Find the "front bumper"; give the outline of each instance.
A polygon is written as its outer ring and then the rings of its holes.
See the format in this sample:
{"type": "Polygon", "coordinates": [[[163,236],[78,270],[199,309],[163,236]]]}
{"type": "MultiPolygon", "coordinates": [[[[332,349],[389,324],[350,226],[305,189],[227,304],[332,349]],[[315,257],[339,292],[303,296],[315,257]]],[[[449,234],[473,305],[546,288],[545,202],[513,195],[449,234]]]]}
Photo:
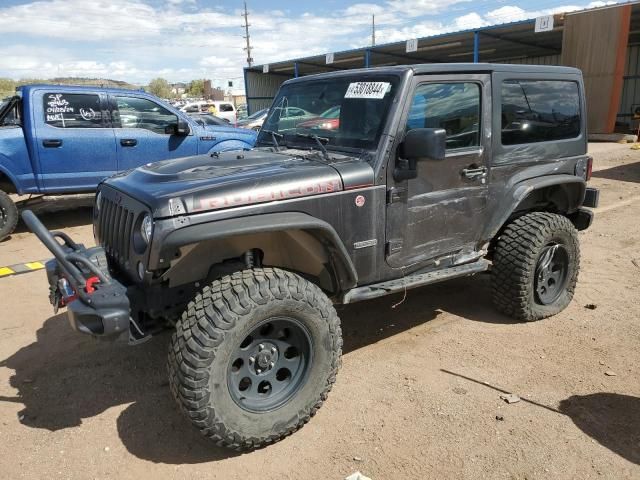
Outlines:
{"type": "Polygon", "coordinates": [[[74,242],[63,232],[49,232],[31,211],[27,210],[21,215],[26,225],[54,255],[54,259],[47,262],[46,267],[50,290],[50,300],[55,310],[63,306],[68,307],[68,315],[71,326],[79,332],[99,337],[115,338],[130,331],[130,305],[126,287],[110,276],[104,251],[101,247],[86,248],[74,242]],[[61,244],[56,239],[63,240],[61,244]]]}

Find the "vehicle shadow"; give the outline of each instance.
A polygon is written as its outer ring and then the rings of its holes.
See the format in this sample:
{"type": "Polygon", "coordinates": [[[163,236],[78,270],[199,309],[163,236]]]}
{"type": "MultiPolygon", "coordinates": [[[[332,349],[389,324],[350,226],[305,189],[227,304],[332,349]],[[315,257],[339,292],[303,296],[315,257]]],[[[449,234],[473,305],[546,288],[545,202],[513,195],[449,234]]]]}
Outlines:
{"type": "Polygon", "coordinates": [[[115,406],[129,404],[117,419],[117,429],[123,443],[133,455],[156,462],[176,464],[195,463],[217,460],[237,455],[234,451],[217,447],[194,430],[180,414],[169,391],[165,364],[169,337],[169,331],[138,347],[130,347],[126,343],[98,341],[74,332],[68,324],[66,314],[59,314],[48,319],[37,332],[37,340],[1,362],[0,366],[15,370],[9,384],[20,392],[16,398],[0,397],[0,401],[20,403],[25,407],[18,414],[22,424],[28,427],[55,431],[81,425],[85,419],[94,417],[115,406]]]}
{"type": "MultiPolygon", "coordinates": [[[[640,465],[640,398],[616,393],[601,392],[587,395],[574,395],[560,402],[558,408],[539,402],[531,398],[519,398],[523,403],[569,417],[580,430],[598,443],[629,461],[640,465]]],[[[515,393],[503,386],[499,386],[453,371],[441,369],[443,373],[463,379],[504,394],[515,393]]]]}
{"type": "Polygon", "coordinates": [[[640,183],[640,162],[621,165],[606,169],[595,171],[593,172],[592,177],[628,182],[633,182],[640,183]]]}
{"type": "MultiPolygon", "coordinates": [[[[92,222],[92,207],[76,207],[70,210],[50,212],[38,212],[37,215],[39,219],[45,226],[48,230],[62,230],[67,228],[85,225],[90,225],[92,222]]],[[[14,233],[23,233],[29,231],[24,223],[20,219],[14,233]]]]}
{"type": "Polygon", "coordinates": [[[640,398],[623,394],[603,393],[573,396],[560,402],[559,408],[560,412],[570,417],[577,427],[600,444],[631,462],[640,465],[640,398]]]}
{"type": "MultiPolygon", "coordinates": [[[[170,332],[166,332],[137,347],[130,347],[125,343],[98,341],[74,332],[67,323],[66,313],[61,313],[48,319],[36,333],[37,340],[0,362],[0,366],[14,371],[9,384],[20,393],[15,397],[0,397],[0,401],[24,404],[18,416],[23,426],[53,431],[75,427],[113,407],[129,404],[120,414],[117,420],[118,433],[127,450],[137,457],[157,463],[180,464],[199,463],[227,458],[240,454],[216,446],[193,429],[179,411],[169,391],[165,364],[170,332]]],[[[419,325],[428,324],[445,310],[475,321],[502,323],[512,321],[493,312],[486,294],[486,279],[479,276],[474,279],[462,279],[445,284],[408,291],[406,300],[393,308],[404,296],[399,294],[341,308],[339,314],[342,320],[345,354],[419,325]]]]}

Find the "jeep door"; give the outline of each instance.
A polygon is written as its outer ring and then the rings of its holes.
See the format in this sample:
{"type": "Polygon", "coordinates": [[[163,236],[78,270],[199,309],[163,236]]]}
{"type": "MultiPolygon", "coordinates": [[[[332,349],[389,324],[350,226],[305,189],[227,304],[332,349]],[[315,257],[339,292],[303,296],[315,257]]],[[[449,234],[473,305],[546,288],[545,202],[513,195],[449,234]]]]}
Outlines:
{"type": "Polygon", "coordinates": [[[416,128],[443,128],[446,132],[446,157],[441,160],[420,160],[416,166],[416,179],[395,181],[392,173],[396,157],[391,159],[388,178],[389,190],[387,208],[387,263],[394,268],[426,266],[430,263],[442,266],[463,261],[477,251],[483,224],[487,213],[488,185],[487,159],[489,155],[491,119],[490,78],[489,74],[455,74],[457,75],[418,76],[413,79],[412,92],[405,104],[398,133],[398,156],[402,156],[402,139],[407,131],[416,128]]]}
{"type": "Polygon", "coordinates": [[[110,101],[118,154],[118,170],[122,171],[137,167],[144,164],[166,159],[190,156],[198,154],[198,139],[192,132],[185,136],[179,136],[169,132],[177,124],[178,116],[163,105],[149,99],[134,95],[121,94],[112,96],[110,101]]]}
{"type": "Polygon", "coordinates": [[[38,181],[43,192],[77,191],[89,191],[95,189],[100,181],[116,172],[116,150],[113,130],[109,124],[106,112],[106,98],[104,94],[82,91],[75,92],[50,90],[35,90],[32,99],[32,118],[35,129],[35,140],[39,165],[38,181]]]}

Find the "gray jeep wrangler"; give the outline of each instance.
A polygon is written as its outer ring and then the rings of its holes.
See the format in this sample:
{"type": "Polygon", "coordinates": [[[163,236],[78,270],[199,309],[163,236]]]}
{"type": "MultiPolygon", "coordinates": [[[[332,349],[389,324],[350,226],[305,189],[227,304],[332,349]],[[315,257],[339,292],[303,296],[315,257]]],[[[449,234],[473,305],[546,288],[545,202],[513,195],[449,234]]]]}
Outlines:
{"type": "Polygon", "coordinates": [[[437,64],[353,70],[288,80],[280,88],[253,150],[217,153],[155,163],[110,178],[100,185],[94,208],[96,247],[86,248],[59,232],[49,233],[31,212],[23,212],[24,220],[56,257],[46,265],[54,308],[67,306],[71,325],[80,332],[100,337],[127,336],[131,343],[139,343],[164,328],[174,328],[168,356],[169,383],[179,406],[197,429],[219,444],[238,449],[256,448],[278,440],[300,428],[319,409],[335,381],[341,355],[341,325],[333,305],[351,303],[490,270],[494,304],[500,312],[523,321],[539,320],[562,311],[572,300],[579,269],[578,231],[590,226],[599,191],[586,187],[593,161],[588,157],[584,90],[581,72],[572,68],[475,64],[437,64]]]}

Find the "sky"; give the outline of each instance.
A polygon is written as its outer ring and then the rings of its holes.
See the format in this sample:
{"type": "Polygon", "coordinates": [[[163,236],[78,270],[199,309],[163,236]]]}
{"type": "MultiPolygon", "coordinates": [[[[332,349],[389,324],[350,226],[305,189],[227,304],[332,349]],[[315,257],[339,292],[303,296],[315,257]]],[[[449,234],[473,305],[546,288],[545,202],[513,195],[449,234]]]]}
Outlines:
{"type": "MultiPolygon", "coordinates": [[[[226,85],[230,79],[240,88],[246,59],[241,0],[0,0],[0,30],[2,37],[0,60],[0,76],[16,79],[72,76],[110,78],[143,85],[153,78],[162,77],[172,82],[189,81],[195,78],[210,78],[215,85],[226,85]]],[[[374,0],[357,2],[344,0],[247,0],[254,62],[258,64],[367,46],[371,41],[371,15],[375,14],[377,44],[526,19],[553,13],[564,12],[616,3],[611,1],[549,0],[374,0]]]]}

